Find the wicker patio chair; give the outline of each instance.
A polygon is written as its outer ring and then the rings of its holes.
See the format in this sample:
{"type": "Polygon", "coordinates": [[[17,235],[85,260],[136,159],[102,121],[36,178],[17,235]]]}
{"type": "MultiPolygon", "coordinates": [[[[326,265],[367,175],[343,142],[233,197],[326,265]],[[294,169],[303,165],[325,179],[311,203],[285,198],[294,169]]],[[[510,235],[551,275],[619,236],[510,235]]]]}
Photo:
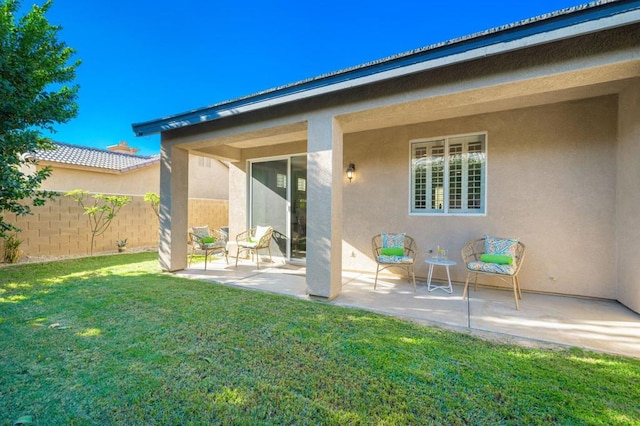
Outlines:
{"type": "MultiPolygon", "coordinates": [[[[409,282],[413,281],[414,291],[417,290],[415,278],[414,266],[417,249],[417,245],[414,239],[410,236],[404,235],[403,244],[401,254],[384,254],[383,250],[390,247],[385,247],[383,233],[375,235],[372,239],[372,246],[373,258],[377,265],[376,275],[374,283],[374,291],[376,288],[378,275],[380,271],[388,268],[395,267],[404,269],[407,273],[409,282]]],[[[401,236],[404,234],[386,234],[401,236]]]]}
{"type": "Polygon", "coordinates": [[[470,279],[472,274],[474,275],[474,290],[477,290],[477,278],[479,274],[487,275],[496,277],[509,284],[513,289],[516,309],[519,310],[519,299],[522,299],[522,294],[518,274],[522,266],[525,254],[525,245],[519,241],[504,239],[496,239],[512,242],[511,264],[500,264],[482,261],[483,255],[486,254],[486,239],[491,237],[486,237],[468,242],[461,251],[462,258],[468,271],[463,292],[463,299],[468,296],[468,288],[470,279]]]}
{"type": "Polygon", "coordinates": [[[204,252],[205,260],[205,271],[207,268],[207,262],[209,257],[214,253],[218,253],[223,254],[228,265],[227,236],[224,232],[209,229],[208,226],[203,226],[199,227],[194,227],[189,230],[189,256],[188,265],[191,266],[193,256],[198,252],[204,252]]]}
{"type": "Polygon", "coordinates": [[[269,226],[258,226],[244,231],[236,236],[236,241],[238,250],[236,258],[236,268],[238,263],[238,259],[241,251],[248,251],[253,256],[254,252],[256,256],[257,268],[258,270],[260,261],[259,250],[267,249],[268,251],[271,263],[272,259],[270,249],[270,244],[273,232],[273,228],[269,226]]]}

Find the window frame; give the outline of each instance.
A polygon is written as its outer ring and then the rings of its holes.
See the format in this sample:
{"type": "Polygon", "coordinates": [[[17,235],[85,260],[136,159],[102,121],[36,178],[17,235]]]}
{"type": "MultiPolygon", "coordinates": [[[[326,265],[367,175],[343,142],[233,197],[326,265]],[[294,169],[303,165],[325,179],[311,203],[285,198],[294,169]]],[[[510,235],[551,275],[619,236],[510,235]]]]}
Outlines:
{"type": "MultiPolygon", "coordinates": [[[[488,211],[488,160],[488,131],[477,132],[415,139],[409,140],[409,187],[408,212],[409,216],[463,216],[467,217],[480,216],[486,216],[488,211]],[[484,208],[480,211],[451,211],[449,206],[450,188],[450,177],[451,157],[450,144],[452,140],[467,137],[479,137],[483,138],[484,170],[480,180],[480,198],[484,208]],[[416,193],[414,164],[414,144],[427,144],[432,143],[442,141],[444,144],[443,153],[443,206],[442,211],[436,211],[429,209],[422,210],[414,208],[415,199],[416,193]]],[[[468,197],[468,187],[466,187],[468,181],[463,184],[466,188],[462,195],[464,197],[468,197]]],[[[467,150],[469,142],[465,142],[467,150]]],[[[468,173],[468,168],[463,172],[468,173]]]]}

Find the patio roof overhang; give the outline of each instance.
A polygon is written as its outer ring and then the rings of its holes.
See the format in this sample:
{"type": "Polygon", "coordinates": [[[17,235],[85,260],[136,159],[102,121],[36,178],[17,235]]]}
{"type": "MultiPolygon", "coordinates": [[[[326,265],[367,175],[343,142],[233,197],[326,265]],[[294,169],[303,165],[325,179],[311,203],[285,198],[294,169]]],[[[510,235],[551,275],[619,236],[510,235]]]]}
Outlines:
{"type": "MultiPolygon", "coordinates": [[[[635,24],[640,23],[640,0],[627,1],[599,1],[564,10],[398,55],[234,100],[159,119],[131,125],[135,134],[141,136],[165,132],[245,114],[262,111],[369,87],[419,74],[423,75],[442,68],[479,61],[505,54],[635,24]]],[[[477,113],[520,104],[561,100],[615,92],[617,81],[638,76],[638,65],[627,62],[583,71],[578,76],[568,70],[560,77],[554,75],[554,81],[529,79],[516,85],[500,87],[500,80],[490,88],[485,86],[468,86],[459,100],[448,92],[446,99],[447,108],[435,109],[441,112],[432,117],[445,118],[462,114],[467,110],[477,113]],[[508,93],[516,93],[519,100],[514,104],[508,93]],[[554,95],[555,87],[563,90],[554,95]],[[477,100],[472,107],[470,100],[477,100]]],[[[231,160],[239,158],[237,150],[245,147],[266,145],[304,140],[306,132],[303,117],[296,121],[295,114],[280,125],[271,125],[269,129],[238,129],[231,135],[219,135],[215,145],[225,145],[223,154],[218,148],[212,155],[231,160]]],[[[431,92],[412,102],[386,102],[378,108],[370,103],[363,109],[336,110],[346,131],[357,131],[372,128],[367,123],[396,125],[397,110],[404,112],[428,108],[430,112],[445,98],[431,92]]],[[[196,150],[204,145],[201,134],[198,143],[190,147],[196,150]]]]}
{"type": "MultiPolygon", "coordinates": [[[[470,116],[622,93],[634,79],[640,78],[640,58],[632,53],[633,47],[607,55],[599,52],[600,44],[589,48],[601,61],[597,63],[579,59],[564,62],[551,60],[547,63],[540,59],[534,73],[520,61],[528,56],[533,50],[448,67],[446,71],[434,70],[391,82],[385,82],[328,96],[294,102],[287,106],[273,107],[269,110],[256,111],[163,132],[163,141],[171,141],[199,155],[235,162],[254,156],[266,155],[262,148],[269,148],[269,155],[277,155],[279,147],[283,152],[295,144],[303,144],[292,151],[303,152],[307,137],[307,121],[310,113],[328,107],[346,134],[470,116]],[[505,57],[511,58],[511,65],[506,64],[505,57]]],[[[557,52],[573,48],[584,40],[565,42],[555,47],[557,52]]],[[[614,31],[608,38],[622,40],[618,33],[614,31]]],[[[548,48],[540,47],[534,50],[545,55],[548,48]]]]}

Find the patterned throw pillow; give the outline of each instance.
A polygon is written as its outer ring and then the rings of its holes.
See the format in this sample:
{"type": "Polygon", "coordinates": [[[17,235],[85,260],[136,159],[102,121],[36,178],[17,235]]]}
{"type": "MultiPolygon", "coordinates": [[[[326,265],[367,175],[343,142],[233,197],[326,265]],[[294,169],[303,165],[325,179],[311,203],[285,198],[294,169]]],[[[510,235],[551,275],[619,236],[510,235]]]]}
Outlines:
{"type": "Polygon", "coordinates": [[[405,233],[389,233],[381,232],[382,240],[382,248],[400,248],[404,249],[405,233]]]}
{"type": "Polygon", "coordinates": [[[204,225],[206,226],[196,227],[194,226],[192,229],[193,234],[201,238],[210,236],[209,229],[208,225],[204,225]]]}
{"type": "Polygon", "coordinates": [[[501,255],[510,256],[514,259],[516,256],[516,251],[518,243],[518,239],[513,239],[499,238],[485,235],[485,253],[491,255],[501,255]]]}

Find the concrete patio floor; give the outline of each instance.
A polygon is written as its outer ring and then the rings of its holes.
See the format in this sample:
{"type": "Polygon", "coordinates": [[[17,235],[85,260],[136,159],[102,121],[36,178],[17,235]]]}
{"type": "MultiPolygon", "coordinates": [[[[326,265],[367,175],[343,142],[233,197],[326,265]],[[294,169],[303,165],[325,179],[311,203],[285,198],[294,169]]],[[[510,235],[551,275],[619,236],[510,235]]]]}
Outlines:
{"type": "MultiPolygon", "coordinates": [[[[394,316],[420,323],[472,334],[491,340],[528,346],[575,346],[591,350],[640,358],[640,315],[617,302],[573,297],[548,295],[524,292],[519,311],[515,309],[512,291],[480,287],[475,292],[471,286],[469,299],[462,299],[463,285],[454,283],[452,295],[438,289],[428,293],[424,278],[417,281],[417,291],[413,292],[413,287],[405,278],[385,276],[378,279],[377,289],[373,290],[374,274],[343,272],[343,292],[328,304],[364,309],[394,316]]],[[[224,260],[215,260],[209,263],[205,272],[203,263],[193,264],[190,268],[174,273],[179,276],[216,282],[227,285],[308,299],[304,267],[280,263],[261,263],[261,269],[257,270],[255,264],[242,260],[236,269],[234,265],[235,259],[231,259],[228,266],[224,260]]],[[[441,282],[443,278],[436,275],[433,280],[441,282]]]]}

